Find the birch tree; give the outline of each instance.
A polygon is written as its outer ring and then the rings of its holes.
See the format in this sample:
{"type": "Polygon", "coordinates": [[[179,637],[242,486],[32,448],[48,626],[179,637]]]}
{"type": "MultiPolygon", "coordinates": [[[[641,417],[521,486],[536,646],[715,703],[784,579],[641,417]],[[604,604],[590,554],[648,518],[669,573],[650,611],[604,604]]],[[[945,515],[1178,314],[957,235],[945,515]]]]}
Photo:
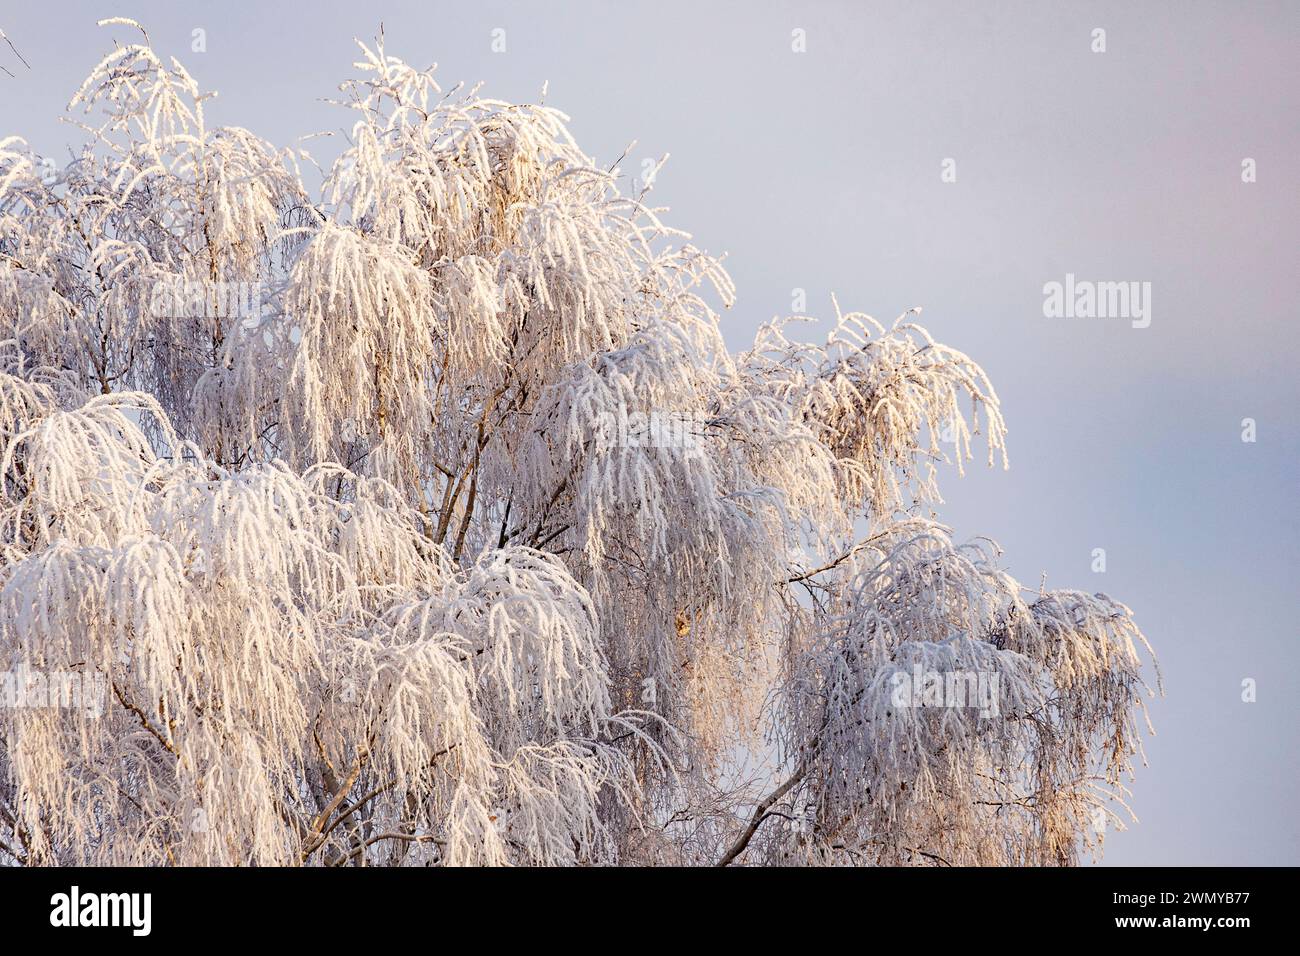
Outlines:
{"type": "Polygon", "coordinates": [[[1003,571],[993,542],[958,543],[937,519],[939,473],[974,459],[1006,467],[1005,427],[994,388],[971,357],[933,340],[910,313],[889,324],[836,308],[824,337],[795,335],[795,319],[765,324],[748,352],[729,354],[718,326],[735,293],[724,268],[573,141],[562,112],[454,87],[368,43],[336,101],[349,118],[346,147],[313,189],[309,154],[206,119],[209,95],[133,21],[109,20],[120,41],[95,67],[68,106],[83,145],[53,170],[16,137],[0,139],[0,601],[0,862],[10,865],[1070,864],[1099,849],[1106,828],[1123,825],[1125,785],[1141,755],[1146,644],[1127,607],[1104,595],[1025,588],[1003,571]]]}

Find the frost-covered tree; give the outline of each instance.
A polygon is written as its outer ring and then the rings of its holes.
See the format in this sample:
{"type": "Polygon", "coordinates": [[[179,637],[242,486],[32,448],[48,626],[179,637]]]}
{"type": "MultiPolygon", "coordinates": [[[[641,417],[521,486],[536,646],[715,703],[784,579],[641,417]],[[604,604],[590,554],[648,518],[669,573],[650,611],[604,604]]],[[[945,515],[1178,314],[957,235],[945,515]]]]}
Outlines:
{"type": "Polygon", "coordinates": [[[977,364],[912,323],[838,313],[823,345],[791,339],[788,321],[764,325],[749,352],[728,354],[714,312],[733,298],[726,272],[576,146],[557,110],[439,89],[431,75],[366,44],[338,103],[353,116],[347,145],[314,192],[304,185],[305,152],[278,149],[242,128],[208,126],[200,86],[130,21],[108,22],[135,35],[100,61],[70,103],[86,145],[57,169],[12,137],[0,145],[0,863],[360,865],[669,863],[1069,864],[1098,845],[1140,748],[1143,640],[1126,608],[1103,595],[1025,589],[1000,568],[991,542],[958,545],[934,518],[937,467],[971,459],[975,441],[1006,465],[997,394],[977,364]]]}

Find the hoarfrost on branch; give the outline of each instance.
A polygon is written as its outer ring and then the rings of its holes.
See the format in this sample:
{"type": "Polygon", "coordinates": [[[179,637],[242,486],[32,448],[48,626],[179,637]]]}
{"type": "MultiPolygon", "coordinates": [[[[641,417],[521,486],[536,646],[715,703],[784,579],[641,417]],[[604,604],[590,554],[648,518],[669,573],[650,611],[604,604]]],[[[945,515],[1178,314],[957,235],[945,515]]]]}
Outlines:
{"type": "Polygon", "coordinates": [[[749,352],[729,354],[714,310],[733,301],[728,274],[576,146],[559,111],[449,90],[372,43],[338,99],[354,121],[317,197],[304,186],[302,150],[278,149],[243,128],[208,126],[204,92],[180,63],[157,55],[133,22],[109,24],[140,34],[101,60],[70,102],[87,145],[55,171],[13,137],[0,140],[0,644],[10,706],[0,707],[0,863],[371,865],[672,863],[1069,864],[1098,846],[1108,822],[1122,826],[1123,781],[1140,749],[1145,643],[1127,608],[1103,595],[1025,589],[1000,569],[991,542],[956,543],[934,517],[939,467],[981,455],[1007,463],[997,394],[979,366],[904,316],[890,325],[838,310],[823,344],[792,339],[790,320],[764,325],[749,352]],[[920,673],[978,675],[993,691],[955,706],[899,706],[898,684],[920,673]],[[77,674],[105,693],[101,708],[19,706],[25,672],[77,674]],[[668,442],[636,430],[646,421],[675,421],[668,442]]]}

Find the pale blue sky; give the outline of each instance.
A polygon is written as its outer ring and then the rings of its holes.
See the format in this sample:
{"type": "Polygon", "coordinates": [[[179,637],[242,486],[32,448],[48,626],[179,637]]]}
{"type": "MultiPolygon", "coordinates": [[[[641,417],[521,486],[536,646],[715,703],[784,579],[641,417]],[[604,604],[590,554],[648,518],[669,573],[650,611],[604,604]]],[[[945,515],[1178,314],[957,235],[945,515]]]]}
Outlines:
{"type": "Polygon", "coordinates": [[[351,70],[353,36],[369,37],[385,22],[390,52],[420,64],[437,61],[442,85],[483,80],[489,96],[530,101],[549,80],[548,102],[570,113],[579,143],[608,164],[637,138],[627,169],[671,151],[654,194],[707,250],[726,253],[740,299],[723,324],[732,347],[746,345],[760,321],[790,311],[793,288],[807,289],[810,313],[829,314],[829,297],[885,320],[916,304],[934,335],[984,363],[1004,403],[1012,468],[947,481],[945,517],[961,535],[988,534],[1005,546],[1008,565],[1024,581],[1104,591],[1132,606],[1161,657],[1169,695],[1150,708],[1157,727],[1132,803],[1142,823],[1108,839],[1108,864],[1300,864],[1297,830],[1297,508],[1297,296],[1300,8],[1288,3],[853,3],[805,2],[473,3],[412,2],[216,3],[140,0],[43,3],[2,1],[0,23],[33,66],[28,72],[1,46],[0,126],[55,156],[76,134],[55,119],[111,38],[94,20],[117,14],[144,21],[160,51],[178,54],[205,87],[221,91],[210,119],[245,126],[279,144],[350,120],[321,102],[351,70]],[[1134,330],[1126,320],[1044,318],[1042,286],[1065,278],[1152,282],[1152,326],[1134,330]],[[207,52],[190,53],[193,28],[207,30],[207,52]],[[1258,442],[1241,442],[1241,420],[1257,420],[1258,442]],[[1242,679],[1258,681],[1258,702],[1242,703],[1242,679]],[[1107,573],[1089,570],[1096,547],[1107,549],[1107,573]],[[1256,160],[1257,182],[1241,182],[1243,158],[1256,160]],[[957,183],[941,182],[941,162],[956,160],[957,183]],[[1093,29],[1106,29],[1106,53],[1091,52],[1093,29]],[[492,29],[505,29],[506,53],[491,52],[492,29]],[[793,29],[806,30],[807,53],[791,51],[793,29]]]}

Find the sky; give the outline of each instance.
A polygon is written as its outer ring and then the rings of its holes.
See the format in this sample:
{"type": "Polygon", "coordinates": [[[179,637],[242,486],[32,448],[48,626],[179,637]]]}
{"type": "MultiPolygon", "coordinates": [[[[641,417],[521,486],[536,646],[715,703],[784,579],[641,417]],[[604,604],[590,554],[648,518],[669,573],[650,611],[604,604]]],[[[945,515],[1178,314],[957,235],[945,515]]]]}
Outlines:
{"type": "Polygon", "coordinates": [[[625,170],[670,153],[652,196],[701,248],[726,255],[739,300],[721,319],[728,345],[745,348],[760,323],[791,312],[802,289],[811,316],[832,316],[832,300],[885,321],[916,305],[934,337],[980,361],[995,384],[1007,422],[1011,468],[945,475],[942,517],[962,537],[989,535],[1004,548],[1007,567],[1025,583],[1105,592],[1130,606],[1158,654],[1167,694],[1149,705],[1156,732],[1131,787],[1138,823],[1106,837],[1108,865],[1300,865],[1297,816],[1298,599],[1297,251],[1300,247],[1300,6],[1286,3],[844,2],[415,2],[211,3],[192,0],[0,1],[0,25],[32,68],[1,43],[0,139],[15,133],[57,160],[82,134],[59,119],[86,72],[128,31],[95,27],[99,17],[130,16],[146,25],[156,50],[179,57],[203,87],[219,91],[208,122],[243,126],[280,145],[351,121],[325,101],[352,72],[354,37],[372,38],[383,23],[389,52],[421,66],[436,62],[443,89],[463,80],[495,98],[547,103],[569,113],[578,143],[607,166],[635,139],[625,170]],[[1044,286],[1073,282],[1138,282],[1144,316],[1050,315],[1044,286]]]}

